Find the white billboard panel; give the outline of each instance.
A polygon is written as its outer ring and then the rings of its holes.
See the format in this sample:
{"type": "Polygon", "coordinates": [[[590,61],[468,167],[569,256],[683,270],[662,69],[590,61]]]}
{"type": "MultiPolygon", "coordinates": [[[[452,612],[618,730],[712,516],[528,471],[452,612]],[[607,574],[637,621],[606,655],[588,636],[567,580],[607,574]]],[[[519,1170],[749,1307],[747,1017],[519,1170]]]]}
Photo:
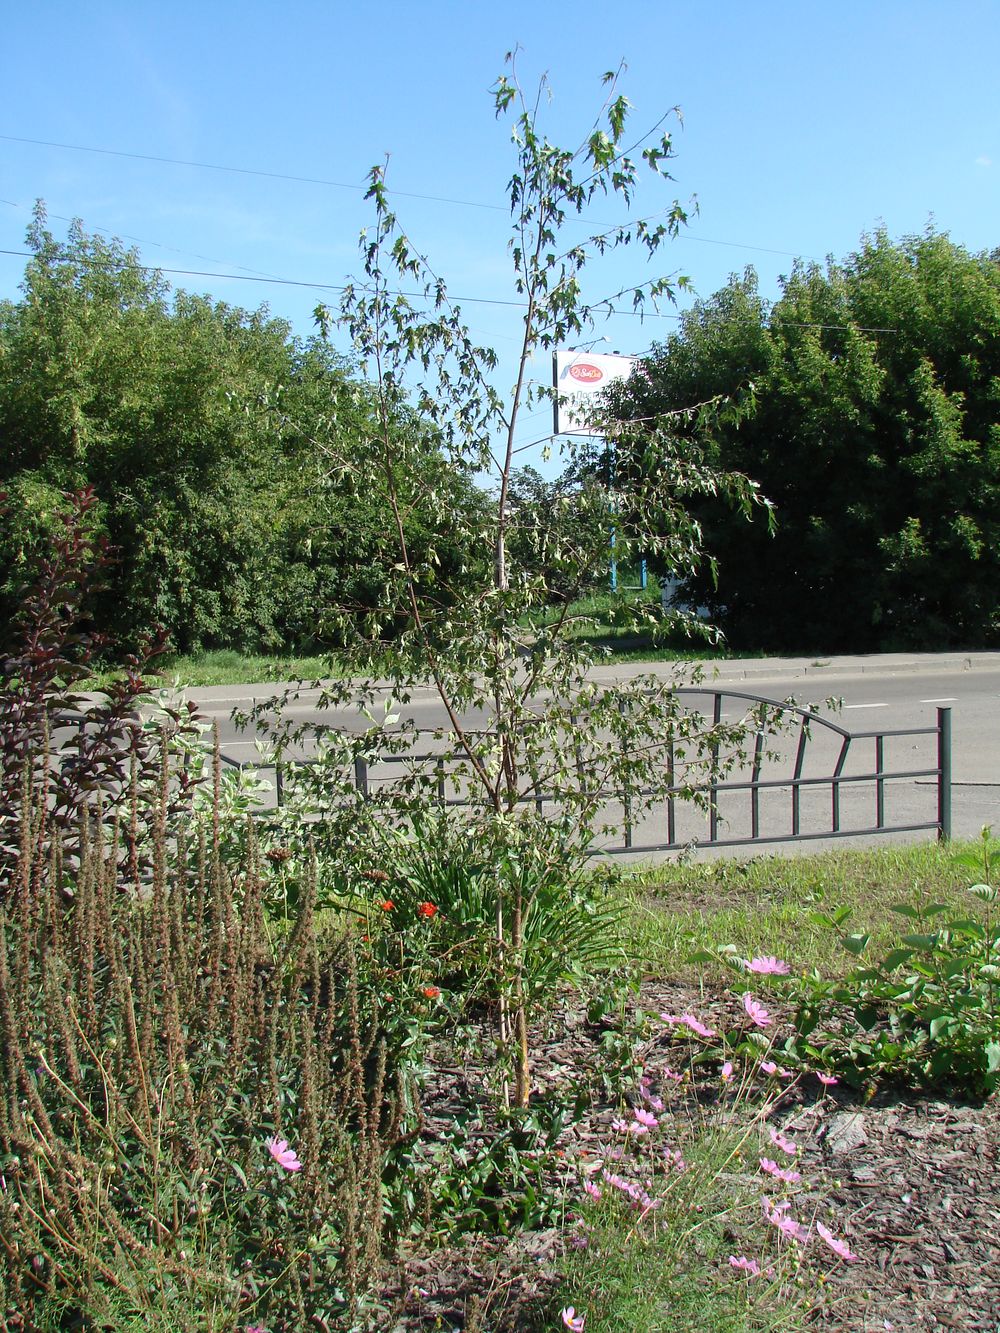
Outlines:
{"type": "Polygon", "coordinates": [[[571,396],[562,404],[554,402],[554,433],[594,435],[600,432],[585,424],[583,420],[596,394],[615,381],[628,378],[639,358],[612,354],[600,354],[570,351],[555,351],[553,358],[554,387],[560,396],[571,396]]]}

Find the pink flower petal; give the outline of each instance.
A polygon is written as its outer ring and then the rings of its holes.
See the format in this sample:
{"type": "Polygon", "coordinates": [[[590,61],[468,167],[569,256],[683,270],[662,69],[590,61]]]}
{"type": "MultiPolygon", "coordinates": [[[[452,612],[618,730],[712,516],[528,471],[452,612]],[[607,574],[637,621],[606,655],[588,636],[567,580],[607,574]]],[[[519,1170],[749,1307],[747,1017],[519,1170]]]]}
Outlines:
{"type": "Polygon", "coordinates": [[[762,1170],[785,1183],[791,1184],[798,1183],[802,1178],[799,1172],[780,1167],[778,1163],[769,1158],[760,1158],[760,1166],[762,1170]]]}
{"type": "Polygon", "coordinates": [[[772,1127],[769,1127],[769,1136],[773,1144],[779,1148],[788,1155],[793,1156],[798,1153],[798,1145],[792,1140],[782,1134],[772,1127]]]}
{"type": "Polygon", "coordinates": [[[772,956],[763,956],[744,961],[744,967],[750,972],[761,975],[789,975],[791,969],[789,964],[772,956]]]}
{"type": "Polygon", "coordinates": [[[749,1259],[745,1256],[734,1256],[730,1255],[728,1259],[729,1264],[734,1268],[748,1273],[754,1276],[759,1275],[761,1270],[758,1261],[754,1259],[749,1259]]]}
{"type": "Polygon", "coordinates": [[[818,1233],[831,1250],[847,1262],[854,1262],[858,1260],[858,1256],[851,1252],[848,1245],[834,1236],[824,1224],[817,1222],[816,1227],[818,1233]]]}
{"type": "Polygon", "coordinates": [[[749,993],[745,993],[742,997],[743,1008],[753,1023],[762,1028],[770,1025],[771,1021],[769,1013],[766,1008],[752,997],[749,993]]]}
{"type": "Polygon", "coordinates": [[[286,1140],[273,1137],[265,1140],[265,1144],[274,1160],[285,1170],[292,1172],[302,1169],[302,1164],[299,1160],[294,1149],[290,1148],[286,1140]]]}

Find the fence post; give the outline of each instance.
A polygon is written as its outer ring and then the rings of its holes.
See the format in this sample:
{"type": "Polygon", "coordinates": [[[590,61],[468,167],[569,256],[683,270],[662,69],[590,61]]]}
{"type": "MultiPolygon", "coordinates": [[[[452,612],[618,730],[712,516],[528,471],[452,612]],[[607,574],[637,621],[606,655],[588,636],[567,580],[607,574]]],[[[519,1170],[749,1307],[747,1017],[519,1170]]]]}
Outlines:
{"type": "MultiPolygon", "coordinates": [[[[710,799],[709,822],[709,843],[714,844],[718,838],[718,765],[720,748],[717,738],[711,746],[710,772],[711,778],[709,791],[710,799]]],[[[717,690],[714,694],[712,727],[716,732],[721,722],[722,704],[722,694],[717,690]]]]}
{"type": "MultiPolygon", "coordinates": [[[[633,838],[631,786],[627,766],[629,748],[623,732],[621,743],[622,756],[625,764],[625,771],[623,775],[623,784],[622,797],[624,824],[624,850],[631,850],[633,838]]],[[[619,704],[619,710],[620,716],[624,717],[626,712],[625,699],[620,699],[619,704]]]]}
{"type": "Polygon", "coordinates": [[[938,707],[938,841],[950,841],[952,832],[951,809],[952,764],[951,745],[951,707],[938,707]]]}
{"type": "Polygon", "coordinates": [[[362,755],[356,755],[354,762],[355,784],[357,789],[366,800],[369,796],[368,767],[367,759],[362,755]]]}

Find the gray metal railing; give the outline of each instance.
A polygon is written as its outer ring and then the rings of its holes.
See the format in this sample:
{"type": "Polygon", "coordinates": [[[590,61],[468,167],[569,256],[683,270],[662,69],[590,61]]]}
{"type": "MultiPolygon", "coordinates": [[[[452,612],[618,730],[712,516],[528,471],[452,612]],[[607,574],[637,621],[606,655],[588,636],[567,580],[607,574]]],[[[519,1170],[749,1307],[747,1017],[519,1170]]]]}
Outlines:
{"type": "MultiPolygon", "coordinates": [[[[620,809],[620,839],[594,847],[595,854],[615,854],[678,850],[695,843],[703,847],[727,847],[927,831],[946,841],[951,835],[951,709],[939,706],[934,725],[853,732],[807,708],[738,691],[684,686],[677,695],[711,700],[707,716],[717,728],[725,717],[724,703],[730,699],[759,718],[751,747],[734,776],[723,776],[718,746],[711,750],[707,776],[701,783],[675,785],[675,752],[669,737],[665,741],[666,789],[618,787],[589,793],[620,809]],[[888,800],[893,784],[931,781],[936,788],[936,804],[926,819],[892,820],[888,800]],[[892,767],[888,751],[903,740],[932,737],[927,763],[892,767]],[[777,755],[767,749],[768,736],[792,738],[792,753],[777,755]],[[692,812],[691,789],[700,792],[707,812],[692,812]],[[787,794],[787,822],[770,807],[787,794]],[[829,793],[827,811],[820,811],[814,798],[829,793]],[[645,817],[635,816],[635,807],[647,805],[645,817]],[[852,819],[845,820],[844,805],[852,804],[852,819]],[[737,798],[746,803],[743,809],[733,806],[737,798]],[[860,753],[868,745],[871,759],[860,753]]],[[[408,773],[425,770],[434,801],[441,807],[471,805],[470,798],[448,788],[459,755],[429,752],[354,757],[353,784],[366,799],[408,773]]],[[[311,765],[308,759],[277,764],[237,761],[223,754],[223,763],[232,768],[274,770],[277,805],[283,804],[287,768],[311,765]]],[[[522,798],[541,814],[558,804],[557,796],[535,787],[522,798]]]]}

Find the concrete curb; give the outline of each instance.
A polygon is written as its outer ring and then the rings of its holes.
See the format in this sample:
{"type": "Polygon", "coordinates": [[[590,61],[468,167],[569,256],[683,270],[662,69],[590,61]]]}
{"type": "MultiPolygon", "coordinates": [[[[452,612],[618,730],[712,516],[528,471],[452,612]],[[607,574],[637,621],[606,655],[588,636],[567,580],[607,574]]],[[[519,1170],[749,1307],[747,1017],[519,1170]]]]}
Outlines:
{"type": "MultiPolygon", "coordinates": [[[[805,679],[816,682],[854,676],[888,676],[906,674],[964,672],[980,670],[1000,670],[1000,652],[844,655],[827,658],[732,659],[725,661],[708,661],[701,664],[706,684],[762,680],[805,679]]],[[[188,697],[208,706],[235,705],[245,706],[280,694],[291,685],[285,683],[189,687],[185,692],[188,697]]],[[[592,680],[606,684],[643,675],[667,676],[673,674],[678,664],[667,662],[634,662],[595,666],[589,674],[592,680]]],[[[308,687],[303,690],[301,702],[305,706],[317,692],[308,687]]],[[[414,698],[431,697],[433,692],[415,691],[414,698]]]]}

